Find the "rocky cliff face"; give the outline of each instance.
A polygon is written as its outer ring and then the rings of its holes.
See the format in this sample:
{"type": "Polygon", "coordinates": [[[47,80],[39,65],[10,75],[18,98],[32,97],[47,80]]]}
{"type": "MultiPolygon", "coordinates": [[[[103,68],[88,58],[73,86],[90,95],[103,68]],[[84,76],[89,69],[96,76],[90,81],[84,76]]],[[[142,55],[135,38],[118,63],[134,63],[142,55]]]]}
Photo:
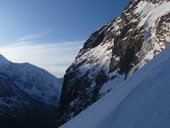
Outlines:
{"type": "Polygon", "coordinates": [[[170,44],[170,0],[132,0],[121,16],[115,19],[111,20],[108,24],[97,31],[91,35],[89,39],[85,42],[83,47],[80,51],[72,65],[68,68],[65,76],[64,77],[64,82],[61,96],[60,105],[59,126],[79,113],[97,100],[108,92],[113,88],[130,76],[138,70],[161,51],[168,45],[170,44]],[[112,82],[112,86],[108,86],[108,82],[112,82]]]}

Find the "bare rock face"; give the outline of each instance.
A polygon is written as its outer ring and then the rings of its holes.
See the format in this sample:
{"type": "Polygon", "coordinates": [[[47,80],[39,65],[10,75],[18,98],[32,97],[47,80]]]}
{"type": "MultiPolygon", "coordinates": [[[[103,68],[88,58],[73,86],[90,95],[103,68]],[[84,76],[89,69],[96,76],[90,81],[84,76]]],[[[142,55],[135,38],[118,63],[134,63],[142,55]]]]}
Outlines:
{"type": "Polygon", "coordinates": [[[111,20],[108,24],[97,31],[91,35],[89,39],[85,42],[83,47],[80,51],[72,65],[68,68],[65,76],[64,77],[64,82],[61,96],[59,112],[59,120],[58,124],[60,125],[72,118],[107,93],[113,88],[130,76],[138,70],[150,60],[163,50],[163,49],[169,45],[170,41],[170,4],[169,0],[132,0],[121,16],[115,19],[111,20]],[[112,87],[107,87],[107,82],[113,82],[112,87]]]}

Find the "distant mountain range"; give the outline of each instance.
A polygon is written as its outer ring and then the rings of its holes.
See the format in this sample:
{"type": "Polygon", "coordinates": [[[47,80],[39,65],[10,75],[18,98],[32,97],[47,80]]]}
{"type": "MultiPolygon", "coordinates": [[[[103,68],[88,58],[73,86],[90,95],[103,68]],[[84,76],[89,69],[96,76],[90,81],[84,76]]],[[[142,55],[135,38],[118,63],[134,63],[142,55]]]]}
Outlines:
{"type": "Polygon", "coordinates": [[[4,56],[0,55],[0,111],[1,109],[0,118],[0,127],[5,127],[3,128],[9,127],[9,128],[13,127],[17,127],[32,128],[41,126],[42,128],[48,127],[46,128],[54,127],[56,126],[56,122],[57,108],[59,101],[61,88],[62,86],[62,80],[57,78],[49,73],[43,69],[39,68],[28,63],[19,64],[8,61],[4,56]]]}

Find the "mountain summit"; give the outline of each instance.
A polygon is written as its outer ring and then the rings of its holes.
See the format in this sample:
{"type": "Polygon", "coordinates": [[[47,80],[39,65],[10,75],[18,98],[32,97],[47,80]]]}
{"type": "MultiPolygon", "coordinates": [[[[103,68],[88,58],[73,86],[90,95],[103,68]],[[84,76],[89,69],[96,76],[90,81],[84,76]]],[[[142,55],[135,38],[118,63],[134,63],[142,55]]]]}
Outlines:
{"type": "Polygon", "coordinates": [[[89,39],[85,42],[83,47],[80,51],[75,60],[72,64],[67,70],[66,74],[64,77],[64,82],[60,102],[59,126],[75,116],[109,92],[137,71],[158,54],[170,44],[170,0],[132,0],[124,11],[120,17],[111,20],[108,24],[97,31],[91,35],[89,39]]]}

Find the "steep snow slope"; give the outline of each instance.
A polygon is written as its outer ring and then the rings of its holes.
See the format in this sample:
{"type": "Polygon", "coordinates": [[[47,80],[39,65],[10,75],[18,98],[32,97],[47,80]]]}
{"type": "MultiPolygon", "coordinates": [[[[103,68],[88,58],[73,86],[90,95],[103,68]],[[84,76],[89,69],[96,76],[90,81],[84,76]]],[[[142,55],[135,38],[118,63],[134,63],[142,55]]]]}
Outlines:
{"type": "Polygon", "coordinates": [[[2,73],[6,74],[9,78],[13,80],[13,81],[17,86],[28,94],[33,98],[41,102],[46,103],[50,105],[57,106],[59,101],[62,83],[62,81],[57,79],[57,78],[49,73],[43,69],[37,67],[28,63],[19,64],[17,63],[13,63],[9,61],[4,57],[1,54],[0,57],[0,73],[2,73]]]}
{"type": "Polygon", "coordinates": [[[132,0],[121,16],[115,19],[111,20],[108,24],[97,31],[90,36],[90,37],[85,43],[83,47],[80,51],[72,65],[68,69],[64,78],[64,82],[61,96],[60,105],[59,125],[60,125],[72,118],[80,112],[95,102],[104,95],[108,93],[112,89],[113,89],[123,81],[125,80],[149,61],[170,44],[170,0],[132,0]]]}
{"type": "Polygon", "coordinates": [[[169,99],[170,95],[169,91],[170,91],[170,51],[170,47],[168,47],[151,61],[129,78],[111,91],[111,92],[95,103],[86,110],[81,113],[76,117],[71,120],[59,128],[125,128],[123,127],[130,128],[170,128],[170,104],[169,99]]]}

